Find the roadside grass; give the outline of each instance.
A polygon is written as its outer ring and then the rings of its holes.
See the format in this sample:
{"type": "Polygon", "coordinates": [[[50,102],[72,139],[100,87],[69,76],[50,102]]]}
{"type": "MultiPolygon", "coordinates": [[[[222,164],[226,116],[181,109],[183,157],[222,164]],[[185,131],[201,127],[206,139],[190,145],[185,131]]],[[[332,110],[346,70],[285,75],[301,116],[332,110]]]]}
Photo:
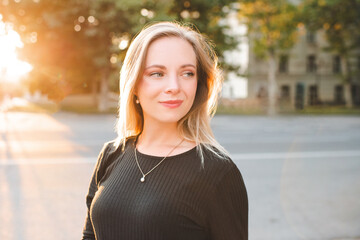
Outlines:
{"type": "MultiPolygon", "coordinates": [[[[360,107],[349,108],[342,106],[309,106],[301,110],[297,109],[285,108],[280,108],[278,111],[278,115],[360,115],[360,107]]],[[[227,106],[219,105],[216,112],[217,115],[266,115],[266,109],[257,107],[249,108],[250,107],[244,108],[245,107],[227,106]]]]}
{"type": "Polygon", "coordinates": [[[66,106],[61,106],[60,109],[61,111],[77,113],[82,114],[117,114],[117,110],[118,111],[116,107],[111,107],[107,110],[103,112],[100,112],[96,106],[90,106],[72,105],[64,105],[66,106]]]}
{"type": "Polygon", "coordinates": [[[309,115],[360,115],[360,107],[348,108],[344,106],[310,106],[312,107],[307,107],[301,110],[293,110],[293,112],[286,113],[286,112],[283,114],[290,114],[309,115]]]}
{"type": "Polygon", "coordinates": [[[219,104],[216,111],[216,115],[266,115],[266,113],[264,110],[257,107],[251,108],[247,108],[232,106],[227,106],[219,104]]]}
{"type": "Polygon", "coordinates": [[[59,102],[46,101],[42,102],[34,102],[26,100],[21,98],[17,98],[11,99],[5,102],[0,108],[3,111],[16,112],[14,111],[22,112],[45,113],[54,113],[59,111],[76,113],[79,114],[117,114],[117,104],[118,96],[115,94],[109,94],[108,105],[109,103],[109,109],[105,111],[99,111],[94,100],[93,96],[89,94],[78,94],[68,96],[59,102]]]}
{"type": "Polygon", "coordinates": [[[55,104],[48,104],[32,103],[28,103],[25,105],[14,105],[6,107],[3,111],[12,112],[22,112],[41,113],[48,113],[50,114],[59,111],[59,106],[55,104]]]}
{"type": "Polygon", "coordinates": [[[72,95],[68,96],[59,103],[61,112],[62,111],[71,112],[82,114],[117,114],[118,96],[118,94],[110,92],[108,95],[107,103],[109,107],[106,111],[99,111],[97,107],[97,102],[93,95],[89,94],[82,94],[72,95]]]}
{"type": "Polygon", "coordinates": [[[85,105],[86,106],[76,105],[68,105],[62,106],[58,104],[45,104],[33,103],[29,103],[26,105],[14,105],[6,108],[5,111],[10,112],[21,112],[42,113],[46,113],[50,114],[61,111],[74,113],[81,114],[117,114],[117,108],[113,107],[112,107],[107,110],[103,112],[100,112],[95,106],[91,106],[85,105]]]}
{"type": "MultiPolygon", "coordinates": [[[[4,108],[3,107],[3,111],[14,112],[18,111],[19,112],[46,113],[51,114],[60,111],[76,113],[81,114],[117,114],[118,110],[114,103],[109,109],[104,112],[100,112],[95,105],[89,104],[81,104],[74,102],[68,102],[67,104],[43,103],[36,103],[28,102],[25,104],[13,104],[4,108]]],[[[344,106],[309,106],[301,110],[298,110],[286,108],[282,108],[278,110],[278,115],[360,115],[360,107],[351,108],[347,108],[344,106]]],[[[219,104],[217,108],[216,115],[246,115],[255,116],[257,115],[262,116],[266,116],[266,109],[258,107],[249,107],[227,106],[219,104]]]]}

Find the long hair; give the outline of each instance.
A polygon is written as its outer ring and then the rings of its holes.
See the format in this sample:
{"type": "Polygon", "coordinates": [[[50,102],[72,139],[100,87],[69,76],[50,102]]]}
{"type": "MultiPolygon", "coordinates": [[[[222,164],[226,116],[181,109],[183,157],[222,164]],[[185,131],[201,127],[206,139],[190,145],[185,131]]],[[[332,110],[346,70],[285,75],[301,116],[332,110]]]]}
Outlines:
{"type": "Polygon", "coordinates": [[[138,136],[142,132],[144,121],[142,110],[140,105],[136,104],[135,89],[137,84],[142,76],[144,69],[146,55],[150,44],[159,38],[168,37],[178,37],[186,41],[191,44],[196,55],[198,83],[195,99],[193,104],[189,111],[177,124],[179,133],[186,139],[196,143],[202,159],[203,159],[202,146],[219,156],[228,156],[227,152],[215,139],[210,126],[210,120],[215,112],[218,96],[221,89],[222,78],[217,65],[217,57],[214,51],[213,46],[209,40],[191,27],[172,22],[160,22],[146,27],[134,38],[127,52],[120,74],[120,88],[119,115],[116,127],[118,137],[114,144],[117,148],[121,143],[124,148],[126,140],[130,137],[138,136]]]}

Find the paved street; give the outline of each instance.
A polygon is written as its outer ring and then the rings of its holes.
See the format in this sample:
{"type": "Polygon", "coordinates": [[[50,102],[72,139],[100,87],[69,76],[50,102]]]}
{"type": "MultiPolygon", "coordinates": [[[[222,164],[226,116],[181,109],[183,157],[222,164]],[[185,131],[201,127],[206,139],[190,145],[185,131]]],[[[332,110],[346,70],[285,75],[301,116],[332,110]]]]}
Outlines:
{"type": "MultiPolygon", "coordinates": [[[[348,240],[360,239],[360,117],[352,116],[286,116],[271,118],[260,116],[216,116],[212,123],[216,137],[229,151],[244,176],[248,191],[250,206],[250,239],[297,240],[307,239],[316,240],[348,240]]],[[[113,130],[116,117],[109,115],[81,115],[60,112],[52,115],[23,113],[0,113],[0,240],[80,240],[85,214],[85,195],[97,155],[103,143],[116,137],[113,130]]]]}

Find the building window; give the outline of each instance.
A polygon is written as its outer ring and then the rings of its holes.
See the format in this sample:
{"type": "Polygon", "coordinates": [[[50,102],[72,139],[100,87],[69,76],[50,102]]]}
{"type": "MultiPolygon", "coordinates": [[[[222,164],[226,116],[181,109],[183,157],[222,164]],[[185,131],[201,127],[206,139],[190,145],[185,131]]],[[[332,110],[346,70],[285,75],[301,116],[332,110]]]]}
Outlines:
{"type": "MultiPolygon", "coordinates": [[[[351,86],[351,90],[352,102],[355,106],[360,106],[360,85],[355,85],[355,84],[351,86]]],[[[359,59],[360,61],[360,56],[359,59]]]]}
{"type": "Polygon", "coordinates": [[[344,104],[345,100],[344,102],[344,90],[342,85],[336,85],[334,91],[334,102],[337,104],[344,104]]]}
{"type": "Polygon", "coordinates": [[[303,83],[298,83],[296,84],[295,99],[295,108],[298,109],[303,109],[304,107],[304,97],[305,87],[303,83]]]}
{"type": "Polygon", "coordinates": [[[266,88],[262,86],[258,89],[257,96],[257,98],[262,99],[266,99],[268,95],[267,92],[266,88]]]}
{"type": "Polygon", "coordinates": [[[313,85],[309,86],[309,105],[317,105],[319,103],[318,96],[318,87],[316,85],[313,85]]]}
{"type": "Polygon", "coordinates": [[[315,73],[317,68],[316,63],[316,56],[314,55],[309,55],[307,58],[307,72],[310,73],[315,73]]]}
{"type": "Polygon", "coordinates": [[[315,43],[315,33],[311,31],[307,31],[306,36],[307,42],[310,43],[315,43]]]}
{"type": "Polygon", "coordinates": [[[289,100],[290,98],[290,87],[287,85],[282,85],[281,88],[280,96],[281,100],[289,100]]]}
{"type": "Polygon", "coordinates": [[[340,73],[341,71],[341,61],[340,56],[336,55],[338,56],[334,56],[333,59],[333,73],[340,73]]]}
{"type": "Polygon", "coordinates": [[[282,73],[287,73],[288,71],[288,56],[286,55],[281,55],[279,61],[279,72],[282,73]]]}

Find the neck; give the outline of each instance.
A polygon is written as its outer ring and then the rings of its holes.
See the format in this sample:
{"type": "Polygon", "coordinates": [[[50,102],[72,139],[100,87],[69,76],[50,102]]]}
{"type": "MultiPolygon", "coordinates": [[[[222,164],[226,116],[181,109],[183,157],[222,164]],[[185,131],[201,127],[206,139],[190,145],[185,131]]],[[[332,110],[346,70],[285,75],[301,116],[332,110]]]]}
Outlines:
{"type": "Polygon", "coordinates": [[[186,141],[182,142],[179,146],[179,143],[184,139],[179,133],[177,127],[177,123],[164,123],[147,119],[147,121],[144,121],[144,125],[143,130],[139,137],[138,136],[136,147],[138,151],[148,155],[159,156],[164,156],[168,155],[171,150],[176,146],[178,146],[173,150],[170,155],[175,155],[186,150],[187,146],[186,141]]]}
{"type": "Polygon", "coordinates": [[[152,121],[152,119],[147,118],[144,122],[143,130],[137,140],[136,147],[138,151],[148,155],[159,156],[167,156],[171,150],[172,152],[169,156],[175,155],[191,149],[196,146],[196,142],[185,140],[180,134],[177,127],[177,123],[165,123],[156,121],[152,121]],[[176,145],[176,148],[172,151],[172,150],[176,145]]]}
{"type": "Polygon", "coordinates": [[[154,124],[150,124],[146,122],[145,121],[143,130],[138,140],[138,144],[144,146],[152,146],[150,147],[159,146],[173,146],[177,144],[182,138],[178,132],[177,125],[176,123],[166,123],[154,124]]]}

